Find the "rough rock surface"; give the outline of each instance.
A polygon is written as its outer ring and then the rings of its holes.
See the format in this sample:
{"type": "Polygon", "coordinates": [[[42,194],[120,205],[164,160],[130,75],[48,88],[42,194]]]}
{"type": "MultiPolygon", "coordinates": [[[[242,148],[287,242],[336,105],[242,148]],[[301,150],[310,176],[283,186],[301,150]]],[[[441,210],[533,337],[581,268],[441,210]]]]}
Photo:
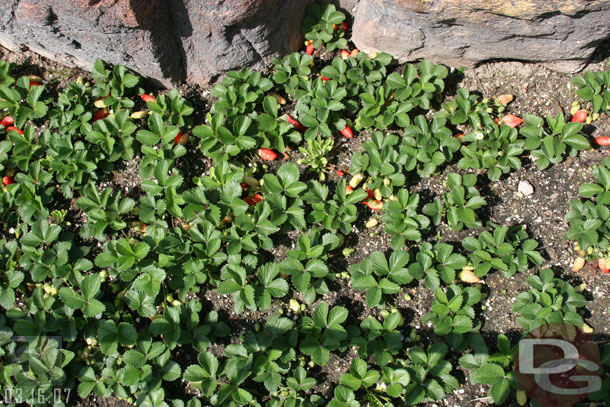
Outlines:
{"type": "MultiPolygon", "coordinates": [[[[301,24],[307,5],[315,0],[0,0],[4,10],[0,15],[0,44],[14,51],[26,47],[48,58],[89,69],[97,57],[115,64],[123,64],[166,85],[186,80],[206,86],[229,70],[248,66],[261,69],[273,56],[285,54],[302,47],[301,24]]],[[[548,62],[552,68],[564,71],[574,71],[581,68],[598,45],[610,36],[610,0],[393,0],[324,0],[353,15],[353,42],[364,51],[386,51],[404,61],[426,58],[456,66],[468,66],[490,59],[548,62]]]]}
{"type": "Polygon", "coordinates": [[[176,58],[175,50],[178,46],[169,13],[167,0],[8,0],[8,4],[3,8],[5,12],[0,18],[0,43],[10,49],[15,50],[25,46],[46,57],[89,69],[97,58],[101,58],[111,63],[127,65],[144,75],[161,80],[166,83],[184,78],[184,71],[179,57],[176,58]]]}
{"type": "Polygon", "coordinates": [[[610,36],[610,1],[605,0],[365,0],[360,0],[356,8],[352,39],[358,47],[366,51],[385,51],[404,61],[425,58],[458,66],[462,65],[471,66],[479,62],[493,59],[549,62],[552,68],[567,72],[576,71],[583,66],[599,44],[610,36]]]}

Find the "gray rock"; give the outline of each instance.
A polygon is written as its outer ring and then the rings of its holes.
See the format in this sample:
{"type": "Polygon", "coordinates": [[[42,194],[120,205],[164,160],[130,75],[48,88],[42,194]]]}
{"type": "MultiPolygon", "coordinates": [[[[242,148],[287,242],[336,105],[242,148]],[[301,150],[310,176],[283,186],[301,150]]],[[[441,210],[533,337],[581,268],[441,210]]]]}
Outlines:
{"type": "Polygon", "coordinates": [[[467,2],[460,0],[360,0],[356,8],[353,35],[353,40],[358,48],[365,51],[385,51],[397,57],[401,62],[423,58],[456,66],[472,66],[479,62],[496,59],[547,62],[551,68],[571,72],[581,69],[599,44],[610,36],[610,2],[605,0],[540,0],[536,1],[522,0],[476,0],[467,2]]]}

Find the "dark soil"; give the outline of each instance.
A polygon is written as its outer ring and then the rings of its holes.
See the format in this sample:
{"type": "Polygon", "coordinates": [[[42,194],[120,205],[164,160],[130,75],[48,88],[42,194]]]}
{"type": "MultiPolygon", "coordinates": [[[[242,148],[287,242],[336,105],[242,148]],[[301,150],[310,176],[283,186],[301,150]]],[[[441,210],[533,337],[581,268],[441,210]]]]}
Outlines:
{"type": "MultiPolygon", "coordinates": [[[[568,228],[563,216],[569,211],[569,201],[577,197],[580,185],[592,179],[591,169],[609,154],[607,149],[597,147],[543,171],[537,170],[534,162],[525,162],[523,168],[480,188],[489,203],[483,220],[503,225],[525,224],[531,237],[538,241],[545,260],[543,267],[551,267],[557,274],[574,283],[585,282],[589,316],[588,323],[594,330],[594,339],[605,343],[610,337],[610,277],[587,268],[578,273],[572,272],[573,246],[563,238],[568,228]],[[533,187],[534,193],[526,197],[518,191],[519,181],[527,181],[533,187]]],[[[455,84],[487,97],[513,93],[515,99],[508,107],[508,112],[516,114],[556,115],[561,112],[568,116],[575,92],[569,81],[572,75],[553,72],[541,65],[512,62],[494,62],[467,71],[455,84]]],[[[518,293],[527,289],[526,277],[538,271],[533,269],[506,279],[496,272],[485,278],[485,290],[488,294],[480,317],[484,322],[482,331],[492,345],[499,332],[515,337],[521,330],[511,309],[518,293]]],[[[233,335],[227,342],[238,341],[241,335],[277,312],[296,321],[301,317],[290,310],[287,299],[282,302],[276,301],[268,311],[234,313],[232,296],[219,294],[214,290],[208,290],[200,294],[204,311],[217,310],[232,329],[233,335]]],[[[354,252],[346,258],[340,255],[332,263],[334,273],[340,273],[369,256],[372,251],[390,251],[390,240],[381,225],[368,229],[363,224],[375,213],[371,212],[357,223],[344,246],[355,248],[354,252]]],[[[432,293],[421,284],[404,288],[394,304],[404,316],[403,336],[408,340],[411,329],[416,329],[425,344],[435,339],[431,326],[422,324],[421,318],[428,310],[433,298],[432,293]]],[[[30,53],[16,54],[0,49],[0,57],[18,64],[16,74],[38,74],[59,90],[78,77],[89,78],[86,72],[68,69],[30,53]]],[[[350,280],[339,278],[330,285],[332,291],[308,307],[308,313],[322,300],[332,305],[342,305],[350,310],[350,323],[357,325],[368,315],[378,315],[380,310],[367,308],[363,292],[352,291],[350,280]]],[[[318,378],[318,391],[330,395],[340,376],[348,370],[350,362],[357,354],[356,348],[348,348],[344,353],[333,355],[327,366],[311,370],[318,378]]],[[[486,386],[471,385],[466,375],[463,381],[463,387],[436,404],[450,406],[471,406],[486,405],[486,386]]],[[[125,196],[139,187],[139,163],[134,161],[127,164],[103,185],[123,189],[125,196]]],[[[413,190],[431,199],[445,190],[443,183],[448,173],[457,171],[456,166],[449,166],[438,175],[428,179],[412,180],[413,190]]],[[[338,153],[331,162],[337,167],[347,171],[352,153],[360,149],[367,136],[358,133],[353,140],[342,140],[336,144],[338,153]]],[[[184,86],[178,90],[196,107],[195,120],[201,122],[211,103],[204,90],[184,86]]],[[[191,177],[207,173],[211,162],[195,153],[186,157],[181,164],[191,177]]],[[[272,253],[276,261],[283,259],[287,251],[295,247],[298,233],[284,234],[272,253]]],[[[610,119],[603,113],[599,119],[586,127],[586,133],[594,137],[610,134],[610,119]]],[[[114,407],[127,404],[113,399],[100,399],[92,396],[76,404],[81,407],[92,406],[114,407]]],[[[440,225],[442,240],[458,243],[467,235],[476,235],[479,231],[474,230],[458,233],[447,231],[440,225]]],[[[586,69],[593,70],[606,69],[605,47],[596,58],[597,62],[586,69]]],[[[340,178],[332,171],[328,177],[332,183],[340,178]]],[[[291,159],[296,160],[298,154],[290,153],[291,159]]],[[[177,380],[176,387],[185,385],[177,380]]],[[[296,293],[295,298],[302,300],[296,293]]]]}

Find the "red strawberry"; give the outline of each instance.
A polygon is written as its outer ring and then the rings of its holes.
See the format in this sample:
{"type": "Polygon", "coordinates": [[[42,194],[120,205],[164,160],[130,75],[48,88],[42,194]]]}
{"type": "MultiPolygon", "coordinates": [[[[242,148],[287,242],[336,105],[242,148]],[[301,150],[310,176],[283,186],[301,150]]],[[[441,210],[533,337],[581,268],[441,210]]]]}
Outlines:
{"type": "Polygon", "coordinates": [[[518,126],[523,123],[523,119],[517,116],[510,114],[508,114],[502,117],[502,123],[509,126],[509,127],[514,128],[518,126]]]}
{"type": "Polygon", "coordinates": [[[374,199],[375,197],[374,191],[370,189],[366,189],[368,190],[366,191],[369,199],[374,199]]]}
{"type": "Polygon", "coordinates": [[[322,75],[321,74],[321,78],[323,81],[327,81],[331,79],[326,77],[322,75]]]}
{"type": "Polygon", "coordinates": [[[41,86],[40,83],[34,82],[30,82],[30,88],[33,86],[41,86]]]}
{"type": "Polygon", "coordinates": [[[286,120],[296,128],[298,129],[296,130],[303,131],[307,129],[299,122],[290,115],[288,114],[286,114],[286,120]]]}
{"type": "Polygon", "coordinates": [[[255,193],[253,196],[254,200],[258,203],[262,201],[264,199],[259,193],[255,193]]]}
{"type": "Polygon", "coordinates": [[[575,112],[571,120],[571,122],[578,122],[583,123],[586,121],[587,117],[587,111],[585,110],[579,110],[575,112]]]}
{"type": "Polygon", "coordinates": [[[346,185],[346,194],[349,194],[353,192],[353,189],[350,185],[346,185]]]}
{"type": "Polygon", "coordinates": [[[249,205],[254,206],[258,203],[254,197],[251,197],[249,196],[241,199],[249,205]]]}
{"type": "Polygon", "coordinates": [[[14,124],[14,120],[10,115],[6,115],[0,122],[1,125],[6,127],[13,126],[14,124]]]}
{"type": "Polygon", "coordinates": [[[351,53],[349,51],[345,50],[341,50],[340,54],[343,60],[348,59],[351,55],[351,53]]]}
{"type": "Polygon", "coordinates": [[[384,205],[382,201],[378,200],[370,200],[366,202],[366,205],[372,210],[379,210],[383,209],[384,205]]]}
{"type": "Polygon", "coordinates": [[[174,141],[174,146],[178,144],[179,143],[185,146],[188,140],[188,134],[183,134],[180,130],[179,133],[175,136],[174,141]]]}
{"type": "Polygon", "coordinates": [[[602,146],[606,146],[610,145],[610,137],[608,136],[601,136],[596,138],[595,137],[595,141],[598,145],[602,146]]]}
{"type": "Polygon", "coordinates": [[[339,27],[335,24],[332,25],[334,30],[337,30],[338,28],[339,27]]]}
{"type": "Polygon", "coordinates": [[[312,55],[315,49],[311,40],[310,40],[306,47],[306,52],[308,55],[312,55]]]}
{"type": "Polygon", "coordinates": [[[2,178],[2,182],[4,186],[7,186],[14,183],[14,181],[13,177],[5,176],[3,177],[2,178]]]}
{"type": "Polygon", "coordinates": [[[108,111],[105,109],[100,109],[102,110],[98,110],[93,117],[93,122],[103,119],[109,115],[108,111]]]}
{"type": "Polygon", "coordinates": [[[258,151],[259,156],[264,160],[272,161],[276,159],[277,158],[277,154],[272,150],[267,148],[260,148],[258,151]]]}
{"type": "Polygon", "coordinates": [[[339,170],[336,170],[336,174],[341,177],[343,177],[345,175],[343,171],[339,170]]]}
{"type": "Polygon", "coordinates": [[[9,133],[9,132],[14,131],[18,132],[19,134],[23,134],[23,131],[13,126],[10,126],[6,128],[6,132],[9,133]]]}
{"type": "Polygon", "coordinates": [[[247,191],[249,187],[248,186],[246,183],[242,182],[241,184],[240,182],[240,185],[242,189],[242,191],[247,191]]]}
{"type": "Polygon", "coordinates": [[[145,102],[156,102],[156,98],[148,94],[143,94],[139,96],[141,97],[141,99],[145,102]]]}
{"type": "Polygon", "coordinates": [[[349,138],[353,138],[353,133],[350,127],[348,126],[347,126],[342,130],[340,132],[344,137],[349,138]]]}
{"type": "Polygon", "coordinates": [[[348,26],[347,21],[346,23],[345,21],[341,23],[343,30],[346,31],[348,30],[348,26]]]}

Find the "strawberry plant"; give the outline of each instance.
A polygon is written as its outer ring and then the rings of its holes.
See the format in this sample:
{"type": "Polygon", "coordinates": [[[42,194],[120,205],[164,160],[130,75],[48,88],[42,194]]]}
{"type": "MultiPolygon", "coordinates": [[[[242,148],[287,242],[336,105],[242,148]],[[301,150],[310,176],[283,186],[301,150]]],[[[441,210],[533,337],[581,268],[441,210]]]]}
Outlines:
{"type": "Polygon", "coordinates": [[[590,147],[590,143],[580,132],[582,128],[582,123],[574,122],[566,123],[563,115],[561,113],[554,117],[546,115],[545,120],[539,117],[531,115],[525,115],[524,120],[524,126],[520,128],[520,133],[525,139],[523,149],[529,151],[531,155],[536,162],[538,169],[545,169],[551,164],[555,164],[563,161],[565,154],[569,154],[570,158],[576,156],[580,150],[586,149],[590,147]]]}
{"type": "Polygon", "coordinates": [[[610,159],[605,158],[600,166],[593,169],[595,183],[584,183],[579,190],[579,194],[586,200],[576,199],[571,200],[570,205],[571,210],[567,213],[565,218],[571,226],[564,238],[576,241],[583,254],[593,259],[608,256],[610,247],[609,237],[610,233],[606,225],[610,215],[609,207],[610,201],[610,159]]]}
{"type": "Polygon", "coordinates": [[[565,323],[579,327],[584,323],[583,317],[586,300],[584,296],[576,291],[574,287],[567,282],[555,276],[551,269],[544,269],[537,275],[529,276],[526,281],[531,286],[530,290],[519,294],[516,301],[513,305],[513,311],[520,314],[516,321],[528,332],[545,323],[565,323]]]}
{"type": "Polygon", "coordinates": [[[311,181],[309,184],[309,190],[303,197],[304,201],[311,206],[312,210],[307,218],[308,222],[319,223],[325,228],[331,231],[340,231],[344,234],[349,234],[351,230],[351,225],[357,220],[357,209],[356,204],[361,202],[368,196],[366,192],[362,190],[355,190],[349,194],[346,193],[346,182],[343,178],[338,184],[332,199],[329,199],[329,190],[327,186],[323,185],[317,181],[311,181]]]}
{"type": "Polygon", "coordinates": [[[539,245],[536,241],[528,238],[524,226],[518,226],[510,229],[505,226],[494,227],[493,233],[486,231],[481,232],[477,238],[467,237],[462,241],[462,245],[469,253],[468,259],[474,270],[474,274],[478,277],[482,277],[488,274],[491,269],[499,270],[505,278],[509,278],[517,272],[528,271],[530,263],[538,267],[543,261],[541,254],[535,250],[539,245]]]}
{"type": "Polygon", "coordinates": [[[312,82],[307,94],[298,96],[295,111],[301,124],[307,128],[304,134],[304,139],[309,140],[314,139],[319,133],[325,137],[332,137],[333,129],[338,132],[346,127],[346,123],[341,113],[346,108],[342,101],[347,95],[345,88],[339,86],[336,81],[324,81],[319,79],[312,82]]]}
{"type": "Polygon", "coordinates": [[[576,93],[580,98],[591,103],[592,107],[593,113],[610,110],[610,71],[596,72],[587,71],[582,75],[575,75],[570,82],[578,88],[576,93]]]}
{"type": "Polygon", "coordinates": [[[509,339],[505,335],[501,334],[497,338],[497,346],[498,352],[490,353],[488,347],[482,339],[479,341],[474,354],[467,354],[460,357],[459,364],[465,369],[469,370],[470,380],[473,384],[479,383],[490,386],[488,393],[494,403],[500,405],[503,403],[520,388],[515,376],[515,372],[512,370],[517,348],[511,346],[509,339]]]}
{"type": "Polygon", "coordinates": [[[457,271],[463,268],[467,265],[467,261],[465,257],[457,253],[453,253],[454,249],[452,245],[444,243],[438,243],[433,246],[429,242],[425,242],[419,245],[419,250],[415,256],[415,262],[410,264],[408,270],[413,279],[419,280],[424,278],[425,284],[428,289],[434,291],[440,287],[441,281],[447,284],[451,284],[456,280],[457,271]]]}
{"type": "Polygon", "coordinates": [[[0,85],[0,109],[7,109],[9,114],[14,120],[14,126],[18,129],[22,129],[25,124],[28,120],[34,120],[43,118],[47,113],[48,109],[47,104],[41,97],[45,89],[45,86],[30,86],[31,80],[26,76],[22,76],[12,85],[0,85]]]}
{"type": "Polygon", "coordinates": [[[335,6],[332,4],[321,6],[315,3],[311,3],[308,7],[307,14],[303,24],[303,30],[305,34],[305,38],[312,41],[314,47],[319,48],[323,43],[327,50],[331,52],[337,49],[344,49],[347,45],[347,39],[345,38],[345,30],[341,29],[336,29],[332,26],[340,26],[347,16],[341,12],[336,10],[335,6]]]}
{"type": "Polygon", "coordinates": [[[273,87],[273,82],[269,79],[265,77],[259,72],[254,72],[247,68],[245,68],[240,71],[229,71],[222,82],[214,86],[210,93],[219,100],[212,107],[211,113],[215,115],[220,114],[229,119],[230,121],[241,115],[248,115],[255,111],[256,106],[263,98],[265,93],[273,87]]]}
{"type": "Polygon", "coordinates": [[[439,225],[444,215],[446,214],[448,225],[454,230],[461,230],[463,227],[472,228],[482,227],[481,223],[477,218],[475,210],[487,204],[486,200],[481,196],[475,186],[477,180],[477,176],[473,174],[467,174],[463,176],[455,173],[448,174],[447,184],[451,191],[444,193],[444,203],[437,197],[433,203],[426,204],[423,209],[424,213],[432,218],[435,225],[439,225]]]}
{"type": "Polygon", "coordinates": [[[437,116],[429,123],[423,115],[419,115],[414,118],[413,124],[404,129],[404,136],[400,148],[400,154],[406,158],[405,168],[409,171],[416,170],[421,177],[429,177],[434,173],[436,173],[439,167],[453,159],[453,154],[460,149],[460,144],[458,140],[453,137],[451,131],[445,126],[446,120],[437,116]]]}
{"type": "Polygon", "coordinates": [[[129,73],[124,66],[117,65],[110,69],[103,60],[97,60],[94,64],[92,70],[92,75],[96,83],[91,95],[97,99],[95,107],[116,113],[123,108],[129,109],[134,107],[135,102],[131,99],[136,93],[136,87],[139,83],[139,79],[136,75],[129,73]]]}
{"type": "Polygon", "coordinates": [[[419,194],[409,194],[408,189],[401,188],[396,194],[394,199],[390,199],[384,207],[385,214],[382,217],[385,232],[392,236],[392,249],[397,250],[402,248],[407,240],[412,241],[421,241],[424,232],[429,229],[430,221],[428,217],[420,213],[419,203],[420,199],[419,194]]]}
{"type": "Polygon", "coordinates": [[[451,363],[445,359],[449,349],[445,343],[437,343],[428,346],[426,349],[419,347],[412,347],[408,352],[407,371],[410,377],[410,381],[404,390],[404,399],[406,404],[413,405],[424,402],[437,401],[442,400],[445,395],[456,389],[459,385],[458,380],[451,374],[453,367],[451,363]]]}
{"type": "Polygon", "coordinates": [[[413,280],[413,276],[408,271],[406,267],[409,261],[409,253],[402,251],[394,251],[390,256],[388,260],[382,252],[373,252],[366,260],[351,267],[349,270],[351,276],[353,290],[366,290],[366,298],[367,304],[371,307],[385,304],[384,296],[394,294],[400,293],[401,286],[407,284],[413,280]]]}
{"type": "Polygon", "coordinates": [[[339,306],[331,308],[326,302],[321,302],[314,310],[312,317],[306,316],[302,318],[300,332],[304,337],[300,345],[300,349],[302,353],[311,357],[312,361],[318,365],[323,366],[328,363],[331,351],[338,349],[344,342],[347,337],[347,333],[344,328],[343,325],[348,315],[347,309],[339,306]]]}
{"type": "Polygon", "coordinates": [[[274,72],[272,78],[275,83],[280,89],[284,89],[290,95],[295,95],[298,88],[306,86],[303,82],[307,80],[306,78],[311,74],[311,69],[310,65],[313,61],[313,57],[307,54],[302,55],[297,52],[294,52],[280,59],[276,57],[271,61],[274,65],[274,72]]]}
{"type": "Polygon", "coordinates": [[[369,176],[365,184],[367,189],[375,190],[379,190],[382,197],[390,197],[393,193],[395,187],[403,186],[405,182],[405,177],[403,174],[404,156],[401,156],[395,148],[399,141],[398,136],[394,135],[385,136],[380,132],[374,132],[371,136],[371,140],[363,143],[364,152],[359,151],[354,153],[350,170],[351,174],[365,174],[369,176]]]}
{"type": "Polygon", "coordinates": [[[520,157],[523,152],[524,141],[518,138],[518,134],[517,130],[508,126],[504,126],[499,127],[492,123],[486,127],[487,132],[480,131],[474,133],[470,133],[461,139],[462,145],[460,152],[463,156],[458,163],[458,168],[463,169],[475,169],[477,170],[486,169],[488,178],[493,181],[497,181],[503,174],[507,174],[512,170],[519,170],[521,167],[521,161],[520,157]]]}
{"type": "Polygon", "coordinates": [[[360,324],[361,334],[353,339],[353,343],[357,345],[360,357],[366,359],[372,356],[379,366],[385,366],[392,361],[402,348],[402,335],[397,328],[403,321],[399,312],[392,312],[387,315],[382,322],[381,322],[371,315],[364,319],[360,324]]]}
{"type": "Polygon", "coordinates": [[[464,335],[470,332],[477,332],[480,328],[481,323],[477,316],[473,307],[483,299],[483,295],[477,287],[467,287],[463,288],[457,285],[453,284],[448,286],[446,291],[442,288],[437,288],[434,292],[435,300],[430,308],[429,312],[422,317],[422,323],[430,323],[434,330],[435,334],[442,336],[448,336],[448,343],[454,348],[460,345],[464,339],[464,335]]]}
{"type": "Polygon", "coordinates": [[[222,113],[213,115],[213,117],[209,112],[206,117],[209,124],[196,126],[193,130],[193,135],[201,139],[201,143],[200,148],[203,153],[217,161],[228,160],[230,157],[238,155],[241,151],[251,149],[256,146],[256,141],[253,137],[255,133],[252,124],[252,119],[246,116],[239,116],[233,123],[232,129],[223,126],[230,121],[225,122],[225,118],[222,113]]]}
{"type": "Polygon", "coordinates": [[[480,99],[479,95],[471,94],[466,88],[461,88],[457,90],[455,99],[443,103],[441,112],[438,113],[440,117],[448,118],[452,125],[461,125],[468,124],[472,132],[467,135],[471,135],[474,132],[483,131],[492,127],[493,121],[491,114],[494,110],[490,106],[487,98],[480,99]]]}

